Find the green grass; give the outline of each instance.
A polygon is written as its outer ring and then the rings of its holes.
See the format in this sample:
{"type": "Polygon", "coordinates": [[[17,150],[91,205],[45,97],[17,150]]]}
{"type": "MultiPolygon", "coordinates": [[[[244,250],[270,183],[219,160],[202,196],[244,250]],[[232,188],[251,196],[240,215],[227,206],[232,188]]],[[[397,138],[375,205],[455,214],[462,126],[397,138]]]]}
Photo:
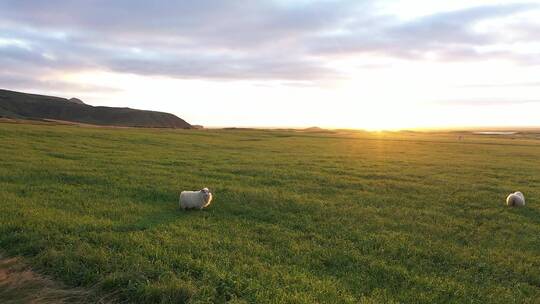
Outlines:
{"type": "Polygon", "coordinates": [[[235,130],[173,130],[117,129],[0,123],[0,250],[10,256],[21,256],[38,271],[70,286],[90,288],[104,295],[112,293],[121,301],[148,303],[216,303],[229,301],[236,303],[538,303],[540,296],[540,139],[535,133],[518,136],[490,136],[468,135],[460,142],[455,133],[406,133],[312,132],[235,130]],[[204,211],[180,212],[177,201],[180,191],[206,187],[214,191],[214,204],[204,211]],[[522,190],[528,202],[525,208],[506,208],[503,203],[508,192],[522,190]]]}

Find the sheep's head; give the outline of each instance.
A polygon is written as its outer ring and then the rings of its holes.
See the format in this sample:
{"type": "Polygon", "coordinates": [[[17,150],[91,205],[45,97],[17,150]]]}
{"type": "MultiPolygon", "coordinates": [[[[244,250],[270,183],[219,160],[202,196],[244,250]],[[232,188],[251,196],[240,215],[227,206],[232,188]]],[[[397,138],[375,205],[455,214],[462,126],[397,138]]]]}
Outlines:
{"type": "Polygon", "coordinates": [[[205,202],[205,203],[204,207],[208,206],[210,203],[212,199],[212,194],[209,190],[208,188],[204,188],[199,191],[203,194],[203,198],[205,202]]]}

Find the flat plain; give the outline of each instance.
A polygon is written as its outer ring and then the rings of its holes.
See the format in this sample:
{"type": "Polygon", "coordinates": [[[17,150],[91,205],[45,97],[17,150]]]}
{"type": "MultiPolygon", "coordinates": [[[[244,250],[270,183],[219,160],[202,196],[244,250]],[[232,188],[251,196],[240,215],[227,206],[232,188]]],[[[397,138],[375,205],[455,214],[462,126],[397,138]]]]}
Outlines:
{"type": "Polygon", "coordinates": [[[236,129],[222,130],[182,130],[90,127],[0,123],[0,250],[3,256],[24,260],[33,270],[70,287],[86,289],[98,295],[110,295],[118,302],[163,303],[540,303],[540,133],[528,132],[509,135],[481,135],[464,132],[393,132],[261,130],[236,129]],[[181,212],[177,206],[180,190],[195,190],[208,186],[214,193],[214,203],[204,211],[181,212]],[[506,194],[519,190],[526,194],[526,208],[509,208],[504,205],[506,194]]]}

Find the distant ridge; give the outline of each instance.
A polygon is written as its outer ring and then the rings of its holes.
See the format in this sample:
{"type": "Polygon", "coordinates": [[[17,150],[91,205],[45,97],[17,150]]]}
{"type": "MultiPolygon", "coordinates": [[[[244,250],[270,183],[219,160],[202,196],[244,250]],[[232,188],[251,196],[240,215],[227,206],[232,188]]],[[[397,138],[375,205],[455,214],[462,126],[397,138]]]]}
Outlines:
{"type": "Polygon", "coordinates": [[[306,131],[325,131],[325,129],[315,126],[311,127],[309,127],[302,130],[306,131]]]}
{"type": "Polygon", "coordinates": [[[96,107],[85,104],[79,99],[75,98],[68,99],[57,97],[24,93],[0,89],[0,117],[20,119],[47,119],[68,121],[99,125],[131,127],[185,128],[186,129],[193,128],[190,124],[175,115],[168,113],[133,109],[127,108],[105,107],[100,106],[96,107]]]}
{"type": "Polygon", "coordinates": [[[77,98],[71,98],[67,101],[73,102],[79,104],[85,104],[83,101],[77,98]]]}

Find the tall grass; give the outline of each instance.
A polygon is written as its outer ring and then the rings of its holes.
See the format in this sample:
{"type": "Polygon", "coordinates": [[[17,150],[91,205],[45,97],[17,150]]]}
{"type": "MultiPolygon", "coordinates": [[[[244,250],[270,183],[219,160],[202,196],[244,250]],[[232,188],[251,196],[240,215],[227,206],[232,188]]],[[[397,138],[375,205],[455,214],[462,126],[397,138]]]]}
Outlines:
{"type": "Polygon", "coordinates": [[[459,141],[454,133],[411,133],[311,132],[244,130],[166,130],[118,129],[0,124],[0,248],[11,256],[21,256],[37,270],[73,287],[92,287],[102,294],[114,293],[119,301],[147,303],[217,303],[221,302],[258,303],[533,303],[540,298],[540,206],[540,143],[535,134],[509,137],[470,135],[459,141]],[[177,205],[179,191],[207,187],[214,192],[214,205],[201,212],[181,212],[177,205]],[[527,196],[527,208],[505,208],[505,195],[518,189],[527,196]]]}

